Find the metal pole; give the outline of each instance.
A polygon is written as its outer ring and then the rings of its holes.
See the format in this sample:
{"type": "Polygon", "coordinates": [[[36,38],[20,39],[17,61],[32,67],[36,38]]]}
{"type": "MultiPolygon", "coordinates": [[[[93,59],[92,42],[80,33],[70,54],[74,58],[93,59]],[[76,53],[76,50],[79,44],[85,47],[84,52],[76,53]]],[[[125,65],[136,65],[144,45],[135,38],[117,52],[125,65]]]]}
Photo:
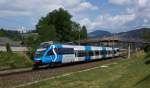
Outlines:
{"type": "Polygon", "coordinates": [[[79,46],[80,44],[80,28],[79,30],[79,46]]]}
{"type": "Polygon", "coordinates": [[[113,32],[113,39],[112,46],[114,49],[114,38],[115,34],[113,32]]]}
{"type": "Polygon", "coordinates": [[[128,47],[128,58],[130,58],[131,54],[131,49],[130,51],[131,47],[129,42],[128,47]]]}

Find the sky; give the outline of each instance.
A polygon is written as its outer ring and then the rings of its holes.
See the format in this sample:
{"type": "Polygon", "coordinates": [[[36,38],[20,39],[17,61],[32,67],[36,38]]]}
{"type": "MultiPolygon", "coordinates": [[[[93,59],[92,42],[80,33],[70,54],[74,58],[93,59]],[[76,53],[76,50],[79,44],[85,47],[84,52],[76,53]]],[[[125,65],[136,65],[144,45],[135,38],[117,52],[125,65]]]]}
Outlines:
{"type": "Polygon", "coordinates": [[[72,20],[77,22],[87,27],[88,32],[91,32],[95,30],[103,30],[115,33],[118,32],[122,32],[136,29],[144,27],[150,27],[150,0],[0,0],[0,27],[6,28],[11,30],[15,30],[22,31],[31,30],[35,29],[35,25],[37,24],[39,19],[55,9],[62,8],[69,11],[69,13],[73,16],[72,20]]]}

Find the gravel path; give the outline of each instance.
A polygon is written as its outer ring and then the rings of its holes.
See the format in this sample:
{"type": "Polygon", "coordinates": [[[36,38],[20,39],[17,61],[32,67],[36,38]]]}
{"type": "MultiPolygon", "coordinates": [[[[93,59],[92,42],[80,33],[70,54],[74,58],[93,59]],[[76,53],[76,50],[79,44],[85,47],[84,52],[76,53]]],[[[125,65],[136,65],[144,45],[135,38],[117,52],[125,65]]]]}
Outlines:
{"type": "Polygon", "coordinates": [[[0,88],[11,88],[15,86],[31,82],[39,80],[46,78],[53,77],[51,76],[56,76],[62,74],[70,72],[78,71],[94,67],[98,66],[103,64],[110,63],[124,59],[120,57],[119,57],[118,58],[106,60],[101,61],[97,61],[91,62],[80,64],[65,66],[58,67],[46,69],[42,69],[38,70],[30,71],[22,73],[13,74],[5,75],[0,76],[0,88]]]}

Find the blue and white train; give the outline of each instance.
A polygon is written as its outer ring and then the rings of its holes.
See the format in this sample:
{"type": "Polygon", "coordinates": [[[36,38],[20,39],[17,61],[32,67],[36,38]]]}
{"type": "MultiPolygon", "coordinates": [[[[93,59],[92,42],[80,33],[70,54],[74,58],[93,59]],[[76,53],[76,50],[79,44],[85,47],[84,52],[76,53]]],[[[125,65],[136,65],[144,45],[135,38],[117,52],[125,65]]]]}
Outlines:
{"type": "Polygon", "coordinates": [[[34,59],[34,63],[33,67],[36,68],[38,68],[38,66],[45,65],[49,65],[60,64],[76,62],[82,62],[86,61],[86,62],[98,59],[105,59],[113,57],[119,56],[119,48],[105,47],[88,46],[84,46],[70,45],[54,44],[50,44],[42,46],[37,49],[36,48],[34,59]]]}

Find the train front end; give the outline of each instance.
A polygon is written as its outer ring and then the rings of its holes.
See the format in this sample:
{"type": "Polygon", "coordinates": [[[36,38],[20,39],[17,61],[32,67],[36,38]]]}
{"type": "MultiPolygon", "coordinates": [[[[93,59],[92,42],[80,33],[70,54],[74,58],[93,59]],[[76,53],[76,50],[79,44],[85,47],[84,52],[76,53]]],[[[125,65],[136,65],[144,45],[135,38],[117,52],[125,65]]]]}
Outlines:
{"type": "Polygon", "coordinates": [[[46,48],[39,48],[41,49],[37,49],[34,55],[34,63],[32,64],[37,65],[42,65],[43,56],[46,50],[46,48]]]}
{"type": "Polygon", "coordinates": [[[35,50],[33,61],[33,69],[35,69],[39,68],[39,66],[45,65],[50,63],[51,61],[51,57],[49,57],[51,56],[47,57],[47,51],[50,50],[50,46],[52,45],[49,44],[45,44],[40,46],[35,50]]]}

